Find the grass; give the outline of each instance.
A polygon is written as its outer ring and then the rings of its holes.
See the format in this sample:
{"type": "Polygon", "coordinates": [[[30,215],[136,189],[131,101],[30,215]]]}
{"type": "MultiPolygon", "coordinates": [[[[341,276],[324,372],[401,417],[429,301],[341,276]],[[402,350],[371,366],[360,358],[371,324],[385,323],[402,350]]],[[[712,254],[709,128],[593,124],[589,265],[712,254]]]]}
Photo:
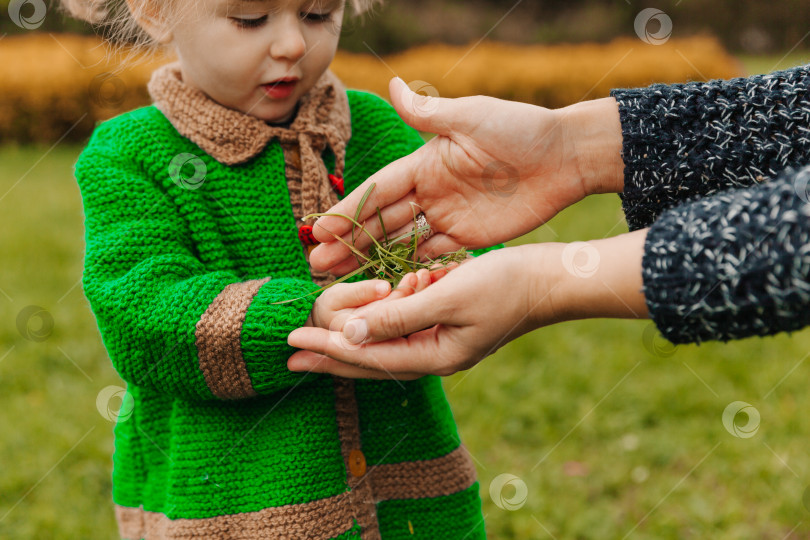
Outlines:
{"type": "Polygon", "coordinates": [[[741,55],[739,58],[748,74],[753,74],[768,73],[773,71],[786,69],[796,66],[810,63],[810,51],[806,50],[797,50],[783,54],[761,55],[741,55]]]}
{"type": "MultiPolygon", "coordinates": [[[[490,539],[693,538],[733,539],[802,538],[810,534],[810,517],[803,501],[810,477],[807,443],[810,438],[810,398],[805,382],[810,376],[810,331],[727,344],[710,343],[671,350],[657,340],[651,322],[598,320],[568,323],[537,331],[508,345],[474,368],[444,380],[462,438],[476,460],[490,539]],[[759,430],[751,439],[734,438],[720,420],[725,408],[735,400],[750,403],[762,414],[759,430]],[[503,510],[490,498],[490,485],[501,474],[515,475],[527,488],[526,502],[516,510],[503,510]]],[[[53,148],[0,146],[0,228],[5,263],[0,268],[0,390],[4,402],[0,412],[0,464],[0,538],[116,538],[110,483],[113,425],[97,407],[96,398],[107,385],[124,386],[110,364],[78,282],[82,269],[83,233],[81,202],[71,169],[80,148],[62,145],[53,148]],[[18,315],[32,305],[42,307],[48,314],[18,325],[18,315]]],[[[626,231],[617,196],[608,194],[583,201],[519,242],[587,240],[626,231]]],[[[749,71],[776,63],[769,58],[746,61],[749,71]]],[[[516,494],[512,483],[500,492],[508,500],[516,494]]]]}

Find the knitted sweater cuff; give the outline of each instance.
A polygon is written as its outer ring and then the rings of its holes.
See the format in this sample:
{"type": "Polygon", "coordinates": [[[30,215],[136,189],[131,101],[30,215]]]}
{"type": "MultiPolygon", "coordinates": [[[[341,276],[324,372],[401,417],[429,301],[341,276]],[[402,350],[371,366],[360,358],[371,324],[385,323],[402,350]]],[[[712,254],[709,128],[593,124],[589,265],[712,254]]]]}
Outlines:
{"type": "Polygon", "coordinates": [[[706,340],[728,340],[795,330],[810,324],[810,209],[807,187],[810,178],[810,168],[802,172],[790,170],[771,183],[746,189],[731,190],[666,212],[648,231],[642,266],[644,291],[650,315],[663,335],[673,343],[700,342],[706,340]]]}
{"type": "Polygon", "coordinates": [[[772,179],[788,166],[802,166],[810,157],[810,139],[807,127],[810,123],[810,68],[800,68],[747,78],[669,85],[655,85],[642,89],[615,89],[610,93],[618,101],[623,135],[623,158],[625,165],[625,189],[621,196],[629,227],[634,230],[649,226],[664,211],[690,199],[709,196],[732,188],[750,186],[772,179]]]}
{"type": "Polygon", "coordinates": [[[318,375],[293,372],[287,368],[287,359],[297,350],[287,344],[287,337],[291,331],[304,325],[318,296],[311,293],[319,289],[319,285],[309,281],[285,278],[271,280],[261,287],[251,303],[246,315],[241,334],[242,353],[253,388],[258,394],[265,394],[300,383],[303,378],[312,378],[318,375]],[[297,299],[297,300],[280,304],[274,303],[297,299]]]}

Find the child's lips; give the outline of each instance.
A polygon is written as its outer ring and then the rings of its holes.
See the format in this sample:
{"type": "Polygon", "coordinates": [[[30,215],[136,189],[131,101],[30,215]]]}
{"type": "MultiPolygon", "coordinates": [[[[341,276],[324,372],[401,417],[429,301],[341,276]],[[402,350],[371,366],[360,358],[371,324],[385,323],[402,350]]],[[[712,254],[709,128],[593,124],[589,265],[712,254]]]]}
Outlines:
{"type": "Polygon", "coordinates": [[[283,79],[280,79],[267,84],[262,85],[263,89],[268,96],[275,99],[283,99],[290,96],[294,91],[299,79],[295,78],[287,78],[283,79]]]}

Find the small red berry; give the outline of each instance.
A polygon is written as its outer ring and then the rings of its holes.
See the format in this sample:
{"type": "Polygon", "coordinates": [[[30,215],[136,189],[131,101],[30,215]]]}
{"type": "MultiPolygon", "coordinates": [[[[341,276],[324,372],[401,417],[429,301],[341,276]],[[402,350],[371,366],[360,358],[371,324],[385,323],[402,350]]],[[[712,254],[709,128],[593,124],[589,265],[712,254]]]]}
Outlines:
{"type": "Polygon", "coordinates": [[[329,174],[328,176],[331,184],[333,188],[341,197],[345,195],[344,179],[341,177],[333,174],[329,174]]]}
{"type": "Polygon", "coordinates": [[[298,234],[300,241],[306,245],[314,245],[319,243],[316,239],[313,234],[313,230],[312,226],[308,225],[302,225],[299,229],[298,234]]]}

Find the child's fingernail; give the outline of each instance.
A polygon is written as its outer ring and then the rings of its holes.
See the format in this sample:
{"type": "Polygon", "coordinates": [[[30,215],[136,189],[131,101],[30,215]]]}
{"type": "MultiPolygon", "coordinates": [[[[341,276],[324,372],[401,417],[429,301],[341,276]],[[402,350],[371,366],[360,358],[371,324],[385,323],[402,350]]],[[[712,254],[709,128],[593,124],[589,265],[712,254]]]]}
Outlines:
{"type": "Polygon", "coordinates": [[[375,288],[378,294],[378,296],[386,296],[389,291],[389,287],[387,283],[385,282],[381,282],[377,284],[375,288]]]}
{"type": "Polygon", "coordinates": [[[365,320],[357,318],[358,319],[353,319],[347,322],[344,327],[343,332],[344,337],[349,343],[357,345],[362,343],[366,338],[368,334],[368,327],[365,320]]]}

